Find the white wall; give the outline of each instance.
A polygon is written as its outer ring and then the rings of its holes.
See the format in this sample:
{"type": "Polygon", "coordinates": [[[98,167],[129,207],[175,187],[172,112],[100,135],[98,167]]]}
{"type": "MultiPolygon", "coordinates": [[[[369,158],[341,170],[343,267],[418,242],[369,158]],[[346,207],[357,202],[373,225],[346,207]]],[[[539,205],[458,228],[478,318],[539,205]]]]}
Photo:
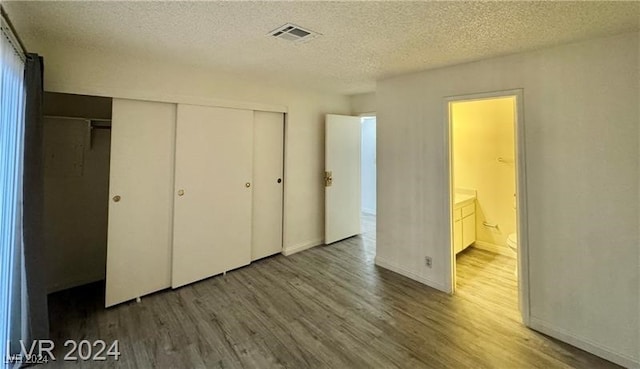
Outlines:
{"type": "Polygon", "coordinates": [[[367,114],[376,112],[376,92],[368,93],[353,95],[349,96],[351,107],[351,114],[356,115],[367,114]]]}
{"type": "Polygon", "coordinates": [[[377,93],[378,143],[378,198],[377,263],[444,290],[450,254],[449,232],[444,97],[519,88],[524,89],[524,114],[528,210],[530,283],[530,313],[532,326],[625,365],[639,365],[639,219],[639,177],[638,126],[639,72],[638,33],[632,33],[446,68],[411,74],[379,81],[377,93]],[[425,254],[433,257],[433,268],[426,268],[423,262],[425,254]]]}
{"type": "Polygon", "coordinates": [[[285,230],[284,239],[285,251],[293,252],[308,246],[320,244],[324,233],[324,189],[322,180],[324,168],[324,117],[325,113],[350,114],[349,97],[298,89],[293,89],[273,84],[268,81],[255,81],[243,76],[234,76],[190,66],[169,64],[156,60],[144,60],[123,55],[111,55],[88,49],[70,49],[44,45],[27,45],[29,49],[42,54],[45,61],[45,90],[52,91],[116,97],[171,101],[188,99],[195,100],[215,99],[225,104],[238,105],[238,102],[253,102],[248,107],[255,108],[261,106],[285,106],[288,110],[286,130],[285,165],[285,230]]]}
{"type": "Polygon", "coordinates": [[[362,118],[362,133],[361,156],[361,181],[362,185],[361,198],[361,207],[363,213],[372,214],[376,214],[376,121],[375,117],[362,118]]]}
{"type": "Polygon", "coordinates": [[[516,187],[515,154],[515,97],[456,102],[451,104],[452,126],[453,178],[454,188],[472,189],[477,191],[476,206],[476,246],[511,255],[506,243],[509,234],[516,232],[515,187],[516,187]],[[484,222],[497,225],[497,229],[485,226],[484,222]],[[502,162],[497,159],[502,158],[502,162]]]}

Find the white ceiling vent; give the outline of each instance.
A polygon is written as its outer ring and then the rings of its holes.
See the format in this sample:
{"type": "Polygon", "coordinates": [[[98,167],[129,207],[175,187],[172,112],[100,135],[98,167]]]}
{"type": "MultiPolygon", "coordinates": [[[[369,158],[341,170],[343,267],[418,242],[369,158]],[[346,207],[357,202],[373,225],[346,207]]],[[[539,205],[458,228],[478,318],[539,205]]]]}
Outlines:
{"type": "Polygon", "coordinates": [[[294,42],[295,43],[304,43],[309,41],[321,35],[321,34],[303,28],[293,24],[288,23],[270,32],[269,31],[269,35],[278,38],[294,42]]]}

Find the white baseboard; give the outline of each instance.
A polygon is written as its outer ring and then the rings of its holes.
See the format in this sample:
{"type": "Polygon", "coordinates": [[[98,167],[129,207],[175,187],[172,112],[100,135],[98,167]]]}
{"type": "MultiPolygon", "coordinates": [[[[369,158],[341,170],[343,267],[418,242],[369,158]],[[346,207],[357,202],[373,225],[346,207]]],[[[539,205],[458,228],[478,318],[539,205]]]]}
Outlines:
{"type": "Polygon", "coordinates": [[[481,241],[476,240],[472,246],[476,247],[476,248],[484,250],[498,254],[504,256],[510,257],[515,259],[517,257],[514,253],[509,247],[505,246],[500,246],[492,243],[481,241]]]}
{"type": "Polygon", "coordinates": [[[324,240],[322,238],[318,238],[320,239],[317,239],[301,243],[291,246],[287,247],[283,249],[282,254],[286,256],[289,256],[294,254],[311,248],[320,245],[324,244],[324,240]]]}
{"type": "Polygon", "coordinates": [[[576,336],[566,331],[552,326],[551,324],[531,316],[529,327],[542,333],[558,339],[579,348],[617,364],[627,368],[631,368],[640,369],[640,358],[634,358],[624,354],[619,353],[612,349],[603,346],[599,344],[584,338],[576,336]]]}
{"type": "Polygon", "coordinates": [[[375,259],[375,263],[376,265],[394,272],[414,280],[441,291],[447,293],[451,293],[450,288],[445,287],[444,284],[436,282],[427,278],[421,276],[416,273],[376,256],[375,259]]]}

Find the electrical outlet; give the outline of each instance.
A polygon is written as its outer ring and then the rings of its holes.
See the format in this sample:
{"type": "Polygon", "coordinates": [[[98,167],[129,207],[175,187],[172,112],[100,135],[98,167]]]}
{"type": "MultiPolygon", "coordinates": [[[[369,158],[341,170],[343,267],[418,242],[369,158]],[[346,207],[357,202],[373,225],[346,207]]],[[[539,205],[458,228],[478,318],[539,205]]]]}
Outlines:
{"type": "Polygon", "coordinates": [[[432,258],[430,256],[426,256],[425,259],[425,265],[430,268],[432,267],[432,258]]]}

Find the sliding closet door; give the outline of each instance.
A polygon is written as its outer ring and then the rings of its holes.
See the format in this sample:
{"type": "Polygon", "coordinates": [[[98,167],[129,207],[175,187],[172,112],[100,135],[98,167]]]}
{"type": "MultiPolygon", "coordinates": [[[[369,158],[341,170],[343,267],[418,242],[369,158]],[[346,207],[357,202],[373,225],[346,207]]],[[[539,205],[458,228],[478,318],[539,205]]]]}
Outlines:
{"type": "Polygon", "coordinates": [[[177,118],[174,230],[172,284],[174,288],[249,264],[251,260],[251,231],[253,132],[253,111],[178,104],[177,118]]]}
{"type": "Polygon", "coordinates": [[[171,286],[171,253],[173,204],[174,148],[176,105],[170,104],[118,99],[114,99],[112,119],[108,230],[106,289],[106,307],[171,286]]]}
{"type": "Polygon", "coordinates": [[[254,151],[253,174],[254,188],[253,193],[252,236],[252,260],[262,258],[282,251],[283,183],[283,170],[284,118],[282,113],[255,111],[254,116],[254,151]]]}

